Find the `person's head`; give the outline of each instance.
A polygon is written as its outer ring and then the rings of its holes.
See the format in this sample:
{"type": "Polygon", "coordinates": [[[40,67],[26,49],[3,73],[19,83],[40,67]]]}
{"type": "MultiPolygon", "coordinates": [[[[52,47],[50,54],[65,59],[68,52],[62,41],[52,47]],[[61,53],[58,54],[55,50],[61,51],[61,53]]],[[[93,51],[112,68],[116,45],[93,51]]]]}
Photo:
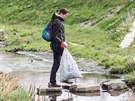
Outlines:
{"type": "Polygon", "coordinates": [[[63,19],[66,19],[68,15],[69,11],[65,8],[63,8],[59,10],[58,13],[63,19]]]}

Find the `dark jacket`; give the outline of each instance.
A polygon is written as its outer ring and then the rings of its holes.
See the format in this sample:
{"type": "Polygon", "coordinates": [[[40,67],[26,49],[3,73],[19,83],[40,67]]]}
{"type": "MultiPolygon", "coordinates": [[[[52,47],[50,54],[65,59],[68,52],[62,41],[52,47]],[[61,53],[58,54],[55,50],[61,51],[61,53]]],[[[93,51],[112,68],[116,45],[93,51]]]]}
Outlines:
{"type": "Polygon", "coordinates": [[[58,16],[55,14],[53,14],[52,19],[52,30],[51,34],[52,32],[51,36],[52,40],[51,41],[51,46],[50,44],[51,48],[53,48],[57,47],[61,48],[60,45],[60,43],[65,41],[65,38],[64,31],[65,33],[64,28],[64,24],[63,23],[64,19],[59,16],[58,16]]]}

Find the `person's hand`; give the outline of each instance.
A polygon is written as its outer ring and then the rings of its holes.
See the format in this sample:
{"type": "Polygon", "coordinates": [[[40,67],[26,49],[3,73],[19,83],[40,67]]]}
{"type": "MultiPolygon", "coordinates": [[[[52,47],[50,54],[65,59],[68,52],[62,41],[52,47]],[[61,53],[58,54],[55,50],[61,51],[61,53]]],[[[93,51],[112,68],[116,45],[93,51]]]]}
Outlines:
{"type": "Polygon", "coordinates": [[[67,42],[64,42],[65,47],[69,47],[68,46],[67,42]]]}
{"type": "Polygon", "coordinates": [[[60,47],[63,48],[68,46],[69,45],[65,42],[61,42],[60,47]]]}
{"type": "Polygon", "coordinates": [[[65,46],[64,42],[61,42],[60,47],[62,48],[66,47],[65,46]]]}

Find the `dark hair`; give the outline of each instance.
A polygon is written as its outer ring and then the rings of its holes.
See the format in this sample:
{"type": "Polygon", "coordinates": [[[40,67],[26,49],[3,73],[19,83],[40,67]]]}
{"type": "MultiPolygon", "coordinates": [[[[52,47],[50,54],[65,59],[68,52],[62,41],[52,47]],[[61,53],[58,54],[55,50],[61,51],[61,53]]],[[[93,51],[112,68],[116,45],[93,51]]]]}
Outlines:
{"type": "Polygon", "coordinates": [[[63,13],[61,14],[66,14],[70,12],[65,8],[61,8],[59,11],[59,14],[63,13]]]}

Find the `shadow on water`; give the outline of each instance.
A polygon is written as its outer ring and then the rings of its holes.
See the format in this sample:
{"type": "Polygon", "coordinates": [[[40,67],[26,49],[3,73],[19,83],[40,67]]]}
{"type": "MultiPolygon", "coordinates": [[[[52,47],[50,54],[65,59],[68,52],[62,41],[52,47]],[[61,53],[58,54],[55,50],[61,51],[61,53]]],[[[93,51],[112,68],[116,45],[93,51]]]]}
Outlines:
{"type": "MultiPolygon", "coordinates": [[[[10,72],[12,74],[20,78],[20,80],[19,82],[22,87],[26,89],[29,89],[31,84],[32,85],[36,87],[34,88],[39,88],[40,86],[45,87],[47,87],[48,81],[49,79],[52,61],[51,59],[45,60],[41,59],[44,57],[40,58],[36,58],[32,56],[15,54],[12,53],[0,52],[0,71],[10,72]]],[[[96,93],[70,93],[69,90],[64,89],[63,88],[62,93],[54,93],[42,95],[38,96],[37,94],[35,97],[35,101],[124,101],[128,99],[129,97],[133,97],[135,96],[133,92],[129,90],[127,91],[119,92],[104,92],[101,90],[100,92],[96,93]]],[[[117,77],[112,77],[104,75],[91,73],[86,72],[82,72],[83,78],[79,79],[76,80],[77,83],[86,83],[90,85],[91,84],[101,84],[103,81],[111,79],[117,79],[117,77]]],[[[57,74],[57,78],[59,84],[60,77],[59,76],[59,72],[57,74]]],[[[75,82],[74,79],[73,81],[75,82]]]]}

